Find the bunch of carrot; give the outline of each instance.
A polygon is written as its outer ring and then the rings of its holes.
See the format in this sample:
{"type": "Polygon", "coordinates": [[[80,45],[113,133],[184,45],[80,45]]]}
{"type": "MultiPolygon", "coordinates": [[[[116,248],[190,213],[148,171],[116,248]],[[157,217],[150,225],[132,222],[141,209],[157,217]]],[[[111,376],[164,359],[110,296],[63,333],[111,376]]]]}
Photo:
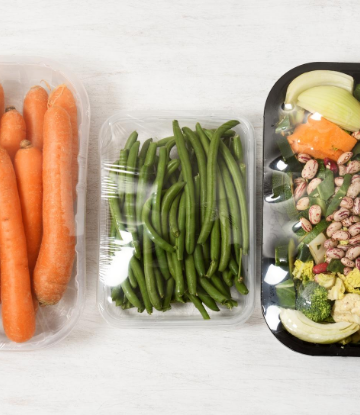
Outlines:
{"type": "Polygon", "coordinates": [[[78,167],[77,163],[78,145],[77,110],[74,96],[65,85],[58,86],[49,94],[40,86],[33,86],[25,97],[22,116],[14,107],[5,107],[4,91],[0,83],[0,276],[2,320],[5,333],[10,340],[17,342],[25,342],[35,334],[35,316],[38,305],[52,305],[58,302],[65,291],[71,276],[75,254],[75,223],[73,206],[76,190],[78,167]]]}

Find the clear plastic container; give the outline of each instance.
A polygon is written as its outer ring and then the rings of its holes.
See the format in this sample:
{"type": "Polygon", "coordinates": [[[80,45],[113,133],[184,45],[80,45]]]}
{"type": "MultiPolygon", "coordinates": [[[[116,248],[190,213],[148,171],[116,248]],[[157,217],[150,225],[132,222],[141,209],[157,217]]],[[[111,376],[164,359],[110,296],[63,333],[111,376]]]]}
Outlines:
{"type": "Polygon", "coordinates": [[[77,188],[77,198],[75,206],[76,216],[76,234],[77,238],[76,251],[76,258],[71,279],[64,295],[60,302],[54,306],[40,307],[37,313],[36,324],[36,332],[32,339],[25,343],[18,344],[11,341],[5,336],[2,326],[0,326],[0,350],[34,350],[50,346],[65,338],[71,331],[79,317],[83,307],[85,298],[86,257],[85,252],[85,212],[86,192],[87,154],[89,135],[90,113],[89,101],[85,88],[78,78],[61,65],[55,62],[39,57],[25,57],[1,56],[0,61],[0,82],[3,86],[5,94],[5,106],[15,106],[21,113],[25,95],[33,85],[41,84],[45,87],[44,81],[52,88],[60,84],[65,83],[73,93],[77,102],[79,137],[79,176],[77,188]]]}
{"type": "Polygon", "coordinates": [[[161,112],[119,112],[106,120],[101,129],[99,139],[99,146],[101,169],[101,183],[99,233],[99,274],[97,296],[97,303],[101,314],[106,321],[116,327],[124,328],[191,327],[208,327],[238,325],[245,323],[252,313],[255,299],[255,258],[256,254],[255,211],[255,145],[253,128],[248,120],[233,113],[214,112],[214,113],[175,111],[165,111],[161,112]],[[113,257],[110,253],[109,233],[111,220],[109,212],[108,193],[109,173],[113,164],[119,157],[119,151],[123,148],[130,133],[136,130],[138,134],[138,140],[142,143],[151,136],[155,141],[173,135],[172,124],[173,119],[178,119],[181,128],[186,126],[194,130],[197,121],[206,129],[214,129],[230,119],[237,119],[241,123],[233,129],[241,136],[247,173],[246,178],[247,182],[246,195],[249,218],[249,226],[250,242],[249,255],[242,257],[246,276],[245,281],[249,290],[249,294],[245,296],[238,293],[233,286],[231,293],[232,297],[238,302],[238,306],[231,309],[221,306],[219,313],[208,310],[211,320],[204,320],[192,303],[182,304],[171,304],[171,310],[165,312],[154,310],[150,316],[145,311],[141,314],[134,308],[125,310],[116,306],[111,297],[111,289],[119,284],[127,276],[129,261],[133,253],[133,247],[124,248],[116,252],[113,257]]]}

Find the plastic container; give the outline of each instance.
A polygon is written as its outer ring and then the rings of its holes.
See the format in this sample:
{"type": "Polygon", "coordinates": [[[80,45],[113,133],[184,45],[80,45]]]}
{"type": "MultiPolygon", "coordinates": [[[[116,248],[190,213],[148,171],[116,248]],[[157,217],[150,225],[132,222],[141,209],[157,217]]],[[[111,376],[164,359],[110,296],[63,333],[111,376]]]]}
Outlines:
{"type": "Polygon", "coordinates": [[[97,301],[100,312],[104,319],[113,326],[124,328],[166,328],[183,326],[192,327],[208,327],[236,325],[243,324],[250,316],[254,308],[255,292],[255,166],[255,145],[252,126],[246,119],[235,114],[227,113],[214,113],[173,111],[163,112],[119,112],[108,119],[103,125],[100,132],[99,145],[101,168],[101,198],[99,228],[100,241],[99,246],[99,275],[97,297],[97,301]],[[109,168],[119,156],[119,150],[123,148],[127,139],[131,132],[137,131],[141,142],[151,137],[155,140],[173,135],[172,124],[173,119],[178,120],[181,127],[187,126],[194,130],[196,122],[200,122],[204,128],[216,128],[223,123],[231,119],[237,119],[241,122],[235,129],[241,138],[244,150],[244,157],[247,169],[247,200],[249,216],[250,245],[249,256],[244,257],[244,265],[246,273],[246,283],[250,291],[247,296],[242,296],[232,287],[232,297],[239,301],[239,306],[229,310],[222,306],[220,312],[209,311],[210,320],[203,320],[200,314],[191,303],[183,304],[172,304],[170,311],[163,312],[154,310],[150,316],[145,312],[139,314],[135,308],[124,310],[120,307],[116,307],[111,298],[111,289],[116,286],[127,276],[128,264],[133,252],[133,248],[124,248],[113,257],[109,253],[109,234],[110,220],[107,187],[109,172],[109,168]]]}
{"type": "Polygon", "coordinates": [[[275,248],[281,239],[294,238],[293,227],[297,220],[289,220],[286,214],[280,212],[273,199],[272,178],[274,170],[284,170],[284,165],[276,140],[279,135],[275,133],[275,126],[279,120],[279,111],[282,106],[289,83],[295,78],[303,73],[315,70],[330,70],[344,73],[353,77],[355,85],[360,82],[360,65],[351,63],[308,63],[290,70],[277,81],[270,92],[265,105],[264,118],[263,164],[264,168],[263,195],[263,221],[262,244],[262,280],[261,293],[262,309],[265,320],[270,330],[279,341],[294,351],[309,355],[340,356],[360,356],[360,345],[352,344],[343,345],[339,343],[325,345],[306,342],[298,339],[285,330],[279,318],[279,300],[277,296],[275,286],[288,278],[287,271],[275,265],[275,248]]]}
{"type": "Polygon", "coordinates": [[[87,153],[89,136],[90,108],[87,93],[82,83],[70,72],[60,64],[38,57],[23,57],[1,56],[0,61],[0,82],[3,86],[5,94],[5,106],[14,106],[22,113],[23,99],[31,86],[41,84],[46,87],[42,80],[49,84],[52,88],[64,82],[72,91],[77,102],[79,130],[79,178],[77,188],[77,200],[75,205],[76,217],[76,232],[77,240],[76,249],[77,253],[72,276],[67,289],[61,301],[54,306],[40,307],[37,313],[36,323],[37,327],[34,337],[25,343],[19,344],[12,342],[5,336],[2,326],[0,326],[0,350],[34,350],[50,346],[65,338],[71,331],[79,317],[84,304],[85,294],[86,261],[85,248],[85,211],[86,193],[87,153]]]}

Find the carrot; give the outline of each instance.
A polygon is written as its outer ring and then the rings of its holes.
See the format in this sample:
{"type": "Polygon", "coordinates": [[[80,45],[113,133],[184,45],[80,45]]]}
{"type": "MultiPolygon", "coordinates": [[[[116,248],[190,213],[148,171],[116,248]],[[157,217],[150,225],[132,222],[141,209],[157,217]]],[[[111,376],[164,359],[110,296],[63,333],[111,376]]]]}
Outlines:
{"type": "Polygon", "coordinates": [[[351,151],[357,141],[357,140],[333,123],[323,118],[317,120],[309,116],[307,123],[298,125],[293,134],[287,138],[290,145],[295,153],[306,153],[312,156],[312,157],[321,159],[328,158],[337,161],[340,156],[345,152],[351,151]]]}
{"type": "Polygon", "coordinates": [[[23,140],[20,145],[20,149],[16,154],[14,163],[21,206],[24,226],[27,243],[27,250],[30,274],[32,275],[36,262],[41,244],[42,232],[42,154],[40,150],[33,146],[31,142],[27,140],[23,140]]]}
{"type": "Polygon", "coordinates": [[[55,105],[64,108],[67,112],[69,114],[72,128],[73,139],[72,148],[72,177],[73,199],[76,200],[76,187],[78,179],[78,162],[77,160],[79,148],[78,135],[78,127],[77,110],[75,98],[69,88],[64,84],[62,84],[52,91],[49,97],[48,106],[51,107],[55,105]]]}
{"type": "Polygon", "coordinates": [[[5,333],[8,338],[16,342],[23,342],[29,340],[33,335],[35,331],[35,315],[31,289],[30,276],[28,266],[26,240],[22,218],[21,207],[17,187],[15,174],[11,160],[7,152],[2,148],[0,148],[0,213],[1,277],[2,319],[5,333]]]}
{"type": "Polygon", "coordinates": [[[2,115],[3,115],[5,107],[4,101],[5,101],[4,95],[4,91],[2,86],[0,83],[0,119],[2,115]]]}
{"type": "Polygon", "coordinates": [[[61,298],[71,277],[72,269],[75,256],[75,226],[73,206],[71,172],[72,154],[72,135],[70,119],[66,111],[62,107],[55,106],[48,109],[44,117],[43,152],[43,236],[39,254],[34,273],[34,287],[35,293],[41,305],[56,304],[61,298]]]}
{"type": "Polygon", "coordinates": [[[42,149],[43,145],[43,126],[44,116],[47,109],[48,95],[45,89],[40,86],[33,86],[28,92],[26,96],[24,101],[23,114],[26,125],[27,135],[27,139],[31,141],[34,147],[42,149]]]}
{"type": "Polygon", "coordinates": [[[20,142],[26,138],[26,127],[25,122],[21,114],[13,107],[8,107],[5,112],[1,119],[0,138],[0,144],[9,154],[11,159],[14,160],[15,154],[19,148],[20,142]]]}

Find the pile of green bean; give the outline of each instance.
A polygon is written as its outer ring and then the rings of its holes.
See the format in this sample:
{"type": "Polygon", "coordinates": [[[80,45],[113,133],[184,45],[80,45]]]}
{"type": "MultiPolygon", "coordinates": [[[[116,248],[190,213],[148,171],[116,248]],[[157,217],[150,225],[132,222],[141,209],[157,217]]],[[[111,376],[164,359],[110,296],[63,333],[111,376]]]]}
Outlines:
{"type": "Polygon", "coordinates": [[[129,137],[116,162],[111,165],[107,185],[111,222],[109,252],[112,256],[123,244],[124,231],[131,234],[133,253],[128,270],[128,278],[112,290],[112,300],[123,309],[136,307],[140,313],[146,310],[149,315],[153,310],[166,311],[171,309],[171,302],[183,303],[192,302],[205,320],[210,318],[204,306],[214,311],[219,311],[218,303],[230,309],[239,305],[231,296],[231,287],[235,287],[241,295],[249,294],[245,284],[242,257],[248,254],[249,245],[248,218],[246,198],[246,174],[241,139],[232,129],[240,122],[230,120],[215,130],[205,129],[198,123],[195,132],[188,127],[180,128],[178,121],[173,121],[173,136],[154,142],[151,138],[145,141],[141,148],[137,133],[133,132],[129,137]],[[178,158],[171,158],[172,153],[177,153],[178,158]]]}

